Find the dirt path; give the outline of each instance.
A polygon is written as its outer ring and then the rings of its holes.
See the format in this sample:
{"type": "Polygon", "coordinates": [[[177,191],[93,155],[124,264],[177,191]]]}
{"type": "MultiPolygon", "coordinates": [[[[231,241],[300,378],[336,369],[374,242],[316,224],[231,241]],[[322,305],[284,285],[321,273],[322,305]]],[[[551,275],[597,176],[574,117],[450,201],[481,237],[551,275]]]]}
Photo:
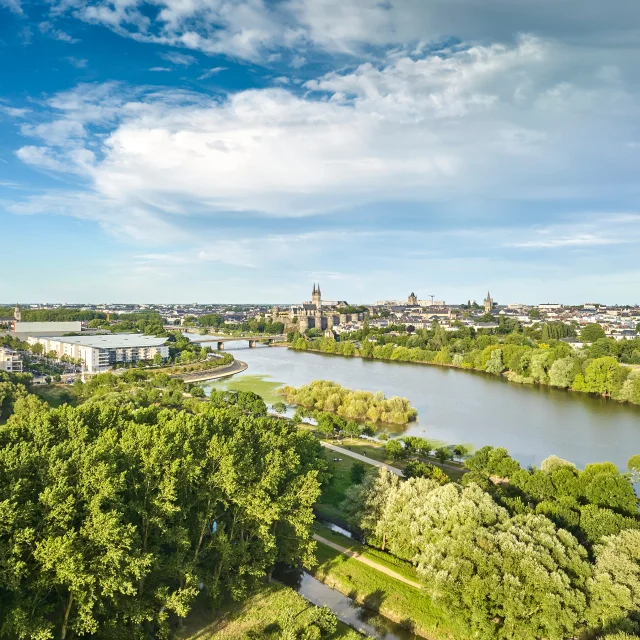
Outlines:
{"type": "Polygon", "coordinates": [[[358,553],[341,546],[315,533],[313,537],[314,540],[344,554],[389,576],[417,589],[421,589],[422,585],[409,579],[382,565],[358,553]]]}

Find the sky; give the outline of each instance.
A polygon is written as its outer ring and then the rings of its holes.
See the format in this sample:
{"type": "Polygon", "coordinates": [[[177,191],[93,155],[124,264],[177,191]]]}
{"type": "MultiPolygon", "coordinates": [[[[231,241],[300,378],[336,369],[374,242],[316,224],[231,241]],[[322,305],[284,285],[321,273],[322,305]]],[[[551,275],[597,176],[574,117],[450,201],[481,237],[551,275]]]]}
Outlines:
{"type": "Polygon", "coordinates": [[[321,282],[323,297],[356,303],[405,298],[410,292],[452,303],[483,298],[488,288],[497,303],[640,303],[640,2],[633,0],[213,0],[0,0],[0,302],[296,302],[309,299],[313,282],[321,282]]]}

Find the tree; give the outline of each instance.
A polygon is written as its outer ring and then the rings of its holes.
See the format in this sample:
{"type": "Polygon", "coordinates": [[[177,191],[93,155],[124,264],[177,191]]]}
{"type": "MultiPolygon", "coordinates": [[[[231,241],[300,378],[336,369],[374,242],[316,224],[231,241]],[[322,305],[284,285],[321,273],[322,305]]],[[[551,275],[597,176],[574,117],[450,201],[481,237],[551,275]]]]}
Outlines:
{"type": "Polygon", "coordinates": [[[406,453],[405,449],[402,444],[399,440],[389,440],[385,445],[385,450],[386,454],[390,459],[395,461],[400,460],[406,457],[406,453]]]}
{"type": "Polygon", "coordinates": [[[593,324],[589,324],[583,327],[580,332],[580,337],[583,342],[588,343],[592,343],[597,341],[598,339],[607,337],[604,330],[600,324],[595,323],[593,324]]]}
{"type": "Polygon", "coordinates": [[[616,535],[606,537],[595,548],[596,559],[593,578],[589,581],[590,603],[588,614],[589,621],[593,628],[611,630],[611,626],[620,628],[629,613],[640,611],[640,530],[625,530],[616,535]]]}
{"type": "Polygon", "coordinates": [[[163,358],[162,355],[160,353],[156,353],[153,358],[153,364],[158,366],[163,364],[163,358]]]}
{"type": "Polygon", "coordinates": [[[349,523],[364,534],[368,541],[373,544],[377,541],[384,551],[386,539],[384,533],[380,528],[381,519],[388,500],[400,484],[399,477],[385,469],[381,468],[378,474],[367,475],[361,484],[352,486],[346,491],[345,498],[341,506],[349,523]]]}
{"type": "Polygon", "coordinates": [[[366,467],[364,463],[360,461],[355,461],[352,465],[350,471],[350,479],[353,484],[358,485],[362,483],[366,474],[366,467]]]}
{"type": "Polygon", "coordinates": [[[186,615],[196,595],[204,589],[216,602],[227,596],[239,598],[263,581],[276,561],[299,565],[312,562],[312,508],[319,494],[318,471],[319,445],[314,438],[284,421],[246,415],[233,406],[223,410],[206,403],[197,403],[195,414],[179,409],[138,409],[127,392],[113,402],[97,398],[77,408],[65,406],[52,410],[32,396],[21,401],[0,436],[0,553],[3,569],[0,573],[0,628],[8,637],[57,638],[85,635],[108,638],[168,637],[169,628],[186,615]]]}
{"type": "Polygon", "coordinates": [[[580,370],[577,361],[573,358],[569,356],[568,357],[557,359],[551,366],[549,370],[549,383],[550,385],[562,388],[569,388],[572,384],[576,376],[580,370]]]}
{"type": "Polygon", "coordinates": [[[273,403],[272,406],[273,411],[280,415],[281,415],[285,414],[287,410],[287,405],[283,402],[280,401],[273,403]]]}
{"type": "Polygon", "coordinates": [[[438,600],[450,614],[463,623],[472,637],[528,640],[548,639],[559,640],[572,636],[584,617],[586,606],[586,583],[591,573],[586,552],[571,534],[554,526],[545,516],[527,515],[513,518],[495,525],[455,527],[449,534],[421,547],[419,555],[419,571],[434,585],[438,600]]]}
{"type": "Polygon", "coordinates": [[[640,453],[629,458],[627,465],[628,470],[632,476],[634,482],[637,482],[640,475],[640,453]]]}
{"type": "Polygon", "coordinates": [[[439,462],[442,464],[449,460],[453,458],[451,451],[446,447],[441,447],[435,450],[435,455],[439,462]]]}
{"type": "Polygon", "coordinates": [[[193,385],[190,390],[190,394],[194,397],[198,398],[202,398],[205,397],[205,392],[203,388],[196,385],[193,385]]]}
{"type": "Polygon", "coordinates": [[[447,484],[450,480],[446,473],[440,468],[432,464],[420,462],[421,461],[410,461],[405,467],[404,471],[406,478],[427,478],[433,480],[441,485],[447,484]]]}

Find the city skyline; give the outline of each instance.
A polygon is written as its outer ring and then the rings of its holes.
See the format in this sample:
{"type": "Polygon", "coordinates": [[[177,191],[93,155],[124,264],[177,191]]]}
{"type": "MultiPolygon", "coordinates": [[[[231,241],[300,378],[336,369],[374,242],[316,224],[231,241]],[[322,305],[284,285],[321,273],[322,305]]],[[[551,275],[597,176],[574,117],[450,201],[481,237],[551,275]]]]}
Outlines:
{"type": "Polygon", "coordinates": [[[198,3],[55,0],[47,3],[0,0],[0,43],[11,64],[0,77],[0,220],[3,232],[2,258],[11,271],[0,282],[0,300],[37,302],[201,300],[262,303],[306,299],[312,282],[320,281],[329,298],[360,302],[405,296],[410,291],[452,302],[480,301],[488,287],[500,302],[636,304],[640,281],[640,217],[636,169],[640,152],[638,70],[633,62],[640,48],[640,5],[622,0],[604,6],[595,0],[565,2],[558,6],[527,0],[513,13],[499,0],[451,3],[396,0],[373,5],[362,0],[224,1],[198,3]]]}

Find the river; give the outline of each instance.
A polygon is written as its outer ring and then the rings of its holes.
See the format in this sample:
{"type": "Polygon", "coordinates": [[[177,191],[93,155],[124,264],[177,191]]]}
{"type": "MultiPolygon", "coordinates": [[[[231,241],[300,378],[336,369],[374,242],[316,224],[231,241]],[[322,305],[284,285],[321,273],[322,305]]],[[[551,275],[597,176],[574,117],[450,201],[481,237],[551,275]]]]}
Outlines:
{"type": "Polygon", "coordinates": [[[250,349],[246,343],[235,343],[231,350],[237,358],[248,363],[248,370],[224,382],[215,382],[215,386],[226,385],[230,388],[254,389],[268,400],[273,400],[273,390],[282,384],[297,386],[319,379],[329,379],[349,388],[373,391],[382,390],[387,397],[395,395],[406,397],[418,411],[418,420],[402,428],[388,428],[391,434],[417,435],[449,444],[471,444],[474,448],[489,445],[505,447],[523,465],[538,464],[551,453],[572,461],[581,467],[590,462],[611,461],[624,471],[629,456],[640,453],[640,407],[577,393],[539,386],[534,387],[512,384],[499,377],[445,367],[378,361],[293,351],[282,347],[258,347],[250,349]]]}

